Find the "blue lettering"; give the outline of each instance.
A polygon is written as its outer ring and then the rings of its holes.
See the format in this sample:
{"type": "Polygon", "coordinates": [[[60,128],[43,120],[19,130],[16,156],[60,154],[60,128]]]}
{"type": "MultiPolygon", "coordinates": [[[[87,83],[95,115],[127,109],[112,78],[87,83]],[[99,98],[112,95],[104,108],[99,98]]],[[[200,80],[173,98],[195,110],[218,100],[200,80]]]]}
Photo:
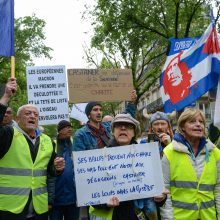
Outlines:
{"type": "Polygon", "coordinates": [[[117,189],[117,194],[120,195],[127,194],[129,192],[128,189],[119,189],[118,191],[117,189]]]}
{"type": "Polygon", "coordinates": [[[94,162],[103,161],[104,159],[104,157],[102,156],[92,156],[88,158],[89,160],[89,162],[94,162]]]}
{"type": "Polygon", "coordinates": [[[84,163],[88,162],[87,161],[86,157],[80,158],[81,157],[76,158],[78,159],[78,164],[84,163]]]}
{"type": "Polygon", "coordinates": [[[94,193],[92,193],[92,198],[100,198],[100,193],[96,192],[94,193]]]}
{"type": "Polygon", "coordinates": [[[125,154],[111,155],[110,153],[108,156],[108,161],[115,160],[125,159],[125,154]]]}
{"type": "Polygon", "coordinates": [[[132,166],[133,165],[129,163],[129,164],[122,163],[120,166],[120,168],[131,168],[132,166]]]}
{"type": "Polygon", "coordinates": [[[137,172],[139,173],[135,173],[125,174],[124,173],[123,178],[128,179],[133,178],[137,178],[144,177],[145,176],[145,172],[137,172]]]}
{"type": "Polygon", "coordinates": [[[102,191],[102,196],[111,196],[115,195],[115,191],[113,190],[109,191],[111,192],[106,192],[102,191]]]}

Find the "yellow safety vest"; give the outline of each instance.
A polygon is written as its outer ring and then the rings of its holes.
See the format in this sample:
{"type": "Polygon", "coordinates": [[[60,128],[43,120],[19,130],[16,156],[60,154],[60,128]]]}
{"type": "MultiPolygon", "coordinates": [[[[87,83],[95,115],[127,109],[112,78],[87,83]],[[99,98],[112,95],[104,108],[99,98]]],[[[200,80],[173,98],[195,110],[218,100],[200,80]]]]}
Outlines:
{"type": "Polygon", "coordinates": [[[8,151],[0,161],[0,210],[4,211],[8,211],[17,214],[22,212],[28,200],[30,192],[32,195],[33,207],[37,214],[41,214],[48,211],[48,197],[46,180],[47,178],[47,167],[52,155],[53,150],[53,146],[50,138],[46,135],[42,134],[40,138],[40,142],[38,151],[34,164],[32,160],[30,151],[29,146],[24,135],[15,128],[14,129],[14,134],[11,145],[8,151]]]}
{"type": "Polygon", "coordinates": [[[170,163],[170,186],[172,206],[174,211],[174,220],[197,220],[199,215],[201,220],[216,220],[216,213],[214,193],[214,189],[217,179],[217,167],[216,163],[220,158],[220,150],[215,147],[209,155],[209,162],[205,162],[205,165],[202,172],[200,179],[198,179],[195,171],[193,167],[187,154],[173,150],[172,142],[164,149],[164,153],[168,159],[170,163]]]}
{"type": "Polygon", "coordinates": [[[95,208],[92,206],[90,206],[89,209],[89,213],[92,215],[101,217],[106,219],[107,220],[112,220],[112,217],[114,208],[111,208],[107,210],[108,209],[103,209],[95,208]]]}
{"type": "Polygon", "coordinates": [[[220,149],[220,135],[219,137],[215,144],[218,149],[220,149]]]}

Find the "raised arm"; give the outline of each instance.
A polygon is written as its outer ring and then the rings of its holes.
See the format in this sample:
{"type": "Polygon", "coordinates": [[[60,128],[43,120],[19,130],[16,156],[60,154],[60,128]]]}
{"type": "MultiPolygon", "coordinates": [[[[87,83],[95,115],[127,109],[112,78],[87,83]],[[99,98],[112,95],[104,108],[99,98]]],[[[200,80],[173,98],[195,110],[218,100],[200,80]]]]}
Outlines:
{"type": "Polygon", "coordinates": [[[11,97],[15,92],[17,88],[17,86],[16,79],[14,78],[9,78],[7,83],[6,83],[4,95],[1,97],[0,102],[3,105],[7,105],[11,97]]]}
{"type": "Polygon", "coordinates": [[[11,97],[15,92],[17,87],[16,80],[15,78],[9,78],[9,79],[5,87],[5,91],[3,96],[0,98],[0,159],[6,154],[11,144],[11,143],[13,136],[13,128],[10,126],[5,126],[1,124],[1,123],[3,120],[5,113],[7,109],[7,105],[11,97]]]}
{"type": "Polygon", "coordinates": [[[131,101],[126,103],[125,112],[123,113],[128,113],[134,118],[135,118],[136,110],[136,105],[135,103],[137,98],[136,91],[137,90],[133,90],[131,93],[131,101]]]}

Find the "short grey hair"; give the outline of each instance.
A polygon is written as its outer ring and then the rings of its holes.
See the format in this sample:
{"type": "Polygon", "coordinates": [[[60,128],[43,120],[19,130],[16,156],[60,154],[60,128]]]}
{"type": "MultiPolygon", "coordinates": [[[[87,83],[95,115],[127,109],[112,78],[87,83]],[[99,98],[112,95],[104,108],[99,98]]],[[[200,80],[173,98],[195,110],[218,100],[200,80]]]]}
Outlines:
{"type": "Polygon", "coordinates": [[[38,107],[36,105],[30,104],[26,104],[21,106],[20,106],[17,111],[17,114],[15,115],[19,116],[22,110],[27,107],[33,107],[37,109],[38,113],[39,113],[38,107]]]}

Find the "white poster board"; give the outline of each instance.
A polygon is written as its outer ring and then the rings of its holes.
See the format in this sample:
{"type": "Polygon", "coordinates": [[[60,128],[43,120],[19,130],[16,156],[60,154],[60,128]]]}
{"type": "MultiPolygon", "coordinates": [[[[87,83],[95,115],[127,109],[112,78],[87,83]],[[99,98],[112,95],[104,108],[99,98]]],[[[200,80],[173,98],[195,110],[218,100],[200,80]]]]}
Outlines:
{"type": "Polygon", "coordinates": [[[85,113],[85,108],[88,103],[81,103],[77,104],[73,104],[72,109],[70,115],[70,117],[75,119],[84,123],[84,124],[87,123],[88,119],[86,114],[85,113]]]}
{"type": "Polygon", "coordinates": [[[68,98],[67,93],[67,82],[66,75],[65,66],[43,66],[41,67],[27,67],[26,70],[27,80],[28,102],[29,104],[33,104],[37,106],[39,110],[39,125],[43,125],[56,124],[62,120],[69,120],[68,98]]]}
{"type": "Polygon", "coordinates": [[[129,145],[125,146],[92,150],[74,152],[74,166],[77,196],[77,202],[78,206],[84,206],[107,203],[112,196],[117,196],[120,201],[130,200],[151,197],[161,194],[164,188],[163,178],[159,150],[158,143],[153,143],[129,145]]]}

